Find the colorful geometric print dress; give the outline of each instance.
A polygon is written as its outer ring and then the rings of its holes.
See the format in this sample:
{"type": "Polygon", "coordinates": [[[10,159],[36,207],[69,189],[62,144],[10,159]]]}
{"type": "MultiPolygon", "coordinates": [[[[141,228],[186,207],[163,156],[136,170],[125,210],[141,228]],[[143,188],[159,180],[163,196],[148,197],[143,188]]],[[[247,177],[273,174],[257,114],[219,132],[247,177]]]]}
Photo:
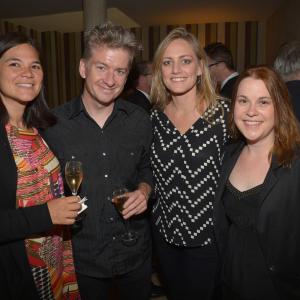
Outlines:
{"type": "MultiPolygon", "coordinates": [[[[18,177],[17,186],[17,208],[39,205],[44,203],[52,199],[62,197],[64,192],[62,178],[60,172],[60,167],[58,161],[39,134],[36,129],[30,130],[23,130],[9,124],[6,124],[6,130],[17,168],[18,177]]],[[[68,226],[54,226],[52,231],[29,237],[25,240],[25,244],[29,263],[32,271],[33,276],[40,298],[44,300],[76,300],[80,299],[73,261],[72,249],[69,230],[68,226]]]]}

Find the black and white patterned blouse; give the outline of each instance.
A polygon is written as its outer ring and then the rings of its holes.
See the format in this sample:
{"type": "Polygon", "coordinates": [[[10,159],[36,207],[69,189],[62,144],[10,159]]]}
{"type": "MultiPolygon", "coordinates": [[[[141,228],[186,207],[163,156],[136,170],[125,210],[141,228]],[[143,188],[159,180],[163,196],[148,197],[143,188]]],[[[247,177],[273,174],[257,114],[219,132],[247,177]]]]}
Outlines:
{"type": "Polygon", "coordinates": [[[224,152],[224,146],[228,139],[225,119],[229,108],[227,101],[220,100],[216,106],[207,109],[203,116],[198,119],[186,133],[181,134],[164,113],[155,109],[151,115],[154,133],[151,155],[151,160],[155,181],[155,189],[157,200],[153,210],[154,223],[167,242],[177,245],[190,247],[203,246],[211,243],[213,234],[212,208],[218,179],[220,174],[221,165],[224,152]]]}

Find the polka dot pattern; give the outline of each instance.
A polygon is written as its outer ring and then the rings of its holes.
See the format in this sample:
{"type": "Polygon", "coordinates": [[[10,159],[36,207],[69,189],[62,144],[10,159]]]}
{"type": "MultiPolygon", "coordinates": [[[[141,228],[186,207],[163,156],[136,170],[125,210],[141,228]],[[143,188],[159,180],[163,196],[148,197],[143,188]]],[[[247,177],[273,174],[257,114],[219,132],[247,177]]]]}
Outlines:
{"type": "Polygon", "coordinates": [[[160,232],[168,242],[175,245],[192,247],[210,244],[212,240],[212,230],[213,222],[212,217],[213,201],[221,167],[224,151],[224,146],[228,139],[228,135],[225,122],[225,118],[229,109],[227,101],[222,100],[215,106],[207,109],[203,116],[198,119],[186,133],[181,134],[164,113],[156,110],[152,112],[151,117],[153,124],[154,136],[151,151],[151,162],[155,179],[155,189],[157,201],[153,209],[154,222],[160,232]]]}

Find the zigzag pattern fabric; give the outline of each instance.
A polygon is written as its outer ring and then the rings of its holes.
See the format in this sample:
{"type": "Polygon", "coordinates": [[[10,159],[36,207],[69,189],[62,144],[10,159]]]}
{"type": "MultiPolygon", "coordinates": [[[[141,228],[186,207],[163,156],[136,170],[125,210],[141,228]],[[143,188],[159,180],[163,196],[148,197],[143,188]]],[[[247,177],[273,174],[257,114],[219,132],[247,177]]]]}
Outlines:
{"type": "Polygon", "coordinates": [[[187,132],[181,134],[163,112],[156,110],[152,111],[151,118],[153,123],[154,135],[151,153],[151,160],[155,181],[155,190],[157,201],[153,208],[154,223],[167,242],[180,246],[194,247],[206,245],[212,243],[213,229],[213,222],[212,217],[213,201],[222,163],[225,143],[229,140],[225,120],[229,109],[228,102],[224,100],[219,100],[218,104],[213,107],[209,107],[202,116],[192,126],[187,132]]]}
{"type": "MultiPolygon", "coordinates": [[[[63,195],[63,184],[58,161],[39,134],[36,129],[30,130],[23,130],[9,124],[7,124],[6,129],[9,141],[17,167],[18,176],[17,189],[17,200],[16,207],[19,208],[42,204],[52,199],[62,197],[63,195]]],[[[49,300],[75,300],[80,299],[73,261],[72,249],[68,227],[64,226],[55,226],[52,231],[31,237],[25,240],[26,249],[29,262],[40,299],[49,300]]]]}

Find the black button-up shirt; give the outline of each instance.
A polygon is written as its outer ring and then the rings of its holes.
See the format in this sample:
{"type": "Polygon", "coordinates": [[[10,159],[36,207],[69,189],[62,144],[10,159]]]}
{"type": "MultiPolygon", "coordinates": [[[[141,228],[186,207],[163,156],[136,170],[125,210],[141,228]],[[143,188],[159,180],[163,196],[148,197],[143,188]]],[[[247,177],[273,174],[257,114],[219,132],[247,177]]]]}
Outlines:
{"type": "Polygon", "coordinates": [[[112,113],[102,128],[88,115],[80,98],[77,98],[55,109],[55,113],[59,118],[58,124],[46,131],[45,137],[51,148],[57,156],[63,169],[66,161],[74,156],[83,163],[83,179],[79,192],[81,197],[88,196],[88,208],[82,221],[82,228],[74,232],[73,239],[73,248],[76,268],[77,272],[89,276],[106,278],[125,273],[135,269],[151,254],[151,244],[149,228],[147,217],[143,214],[130,218],[130,226],[138,235],[138,242],[133,246],[127,246],[122,243],[120,236],[125,232],[124,223],[111,202],[111,196],[114,188],[121,185],[125,185],[132,190],[136,189],[139,183],[144,182],[152,185],[152,175],[150,167],[149,150],[152,138],[152,132],[151,123],[147,114],[144,110],[126,101],[117,100],[112,113]]]}

